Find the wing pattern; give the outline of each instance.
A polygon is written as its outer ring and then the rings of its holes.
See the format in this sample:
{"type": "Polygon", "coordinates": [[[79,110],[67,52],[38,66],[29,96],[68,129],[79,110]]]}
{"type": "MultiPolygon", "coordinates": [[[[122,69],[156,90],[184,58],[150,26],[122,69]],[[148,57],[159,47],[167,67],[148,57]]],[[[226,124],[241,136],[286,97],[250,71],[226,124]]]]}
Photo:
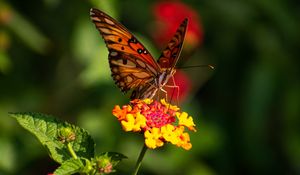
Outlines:
{"type": "Polygon", "coordinates": [[[157,62],[159,62],[158,63],[162,69],[174,69],[179,57],[180,53],[182,49],[183,44],[187,28],[188,23],[188,19],[186,18],[181,24],[178,28],[176,32],[170,41],[167,45],[167,46],[163,51],[157,62]]]}
{"type": "Polygon", "coordinates": [[[134,89],[140,86],[150,82],[159,74],[161,70],[159,66],[145,47],[121,24],[103,12],[99,10],[95,9],[91,9],[90,14],[92,20],[99,31],[104,40],[109,51],[109,62],[113,78],[118,87],[124,92],[126,92],[131,89],[134,89]]]}

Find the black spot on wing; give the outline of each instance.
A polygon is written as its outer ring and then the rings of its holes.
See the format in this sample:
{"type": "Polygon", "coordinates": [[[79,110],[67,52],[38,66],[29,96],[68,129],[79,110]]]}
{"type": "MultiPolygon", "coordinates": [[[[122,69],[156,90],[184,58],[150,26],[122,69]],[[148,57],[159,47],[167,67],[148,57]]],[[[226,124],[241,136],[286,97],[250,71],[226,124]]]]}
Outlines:
{"type": "Polygon", "coordinates": [[[140,54],[143,53],[143,50],[139,48],[138,50],[137,48],[137,52],[140,54]]]}
{"type": "Polygon", "coordinates": [[[128,43],[134,43],[134,44],[138,43],[137,39],[132,36],[131,39],[128,40],[128,43]]]}

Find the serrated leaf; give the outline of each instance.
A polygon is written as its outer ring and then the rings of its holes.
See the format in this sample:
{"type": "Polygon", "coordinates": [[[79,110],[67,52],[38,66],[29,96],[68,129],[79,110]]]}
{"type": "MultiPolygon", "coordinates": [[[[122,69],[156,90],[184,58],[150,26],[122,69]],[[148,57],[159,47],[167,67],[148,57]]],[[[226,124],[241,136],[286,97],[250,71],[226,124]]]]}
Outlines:
{"type": "Polygon", "coordinates": [[[61,166],[54,171],[54,174],[57,175],[70,175],[81,171],[81,170],[84,166],[81,160],[79,159],[72,159],[65,161],[61,166]]]}
{"type": "Polygon", "coordinates": [[[71,128],[75,135],[75,139],[72,143],[72,147],[78,157],[84,157],[89,159],[94,157],[94,148],[95,144],[88,132],[81,128],[70,124],[66,122],[62,122],[58,120],[52,116],[38,113],[11,113],[10,115],[17,119],[18,123],[27,130],[36,136],[41,143],[47,148],[52,159],[61,164],[65,161],[72,158],[70,154],[66,145],[62,143],[59,139],[59,131],[64,128],[71,128]]]}

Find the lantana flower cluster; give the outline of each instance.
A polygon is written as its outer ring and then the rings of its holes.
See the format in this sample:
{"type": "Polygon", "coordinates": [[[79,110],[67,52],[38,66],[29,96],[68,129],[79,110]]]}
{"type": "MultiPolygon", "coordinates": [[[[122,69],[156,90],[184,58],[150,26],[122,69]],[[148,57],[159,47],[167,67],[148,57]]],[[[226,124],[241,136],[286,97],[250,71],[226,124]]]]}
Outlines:
{"type": "Polygon", "coordinates": [[[181,112],[179,107],[170,104],[165,101],[165,99],[161,99],[160,101],[156,101],[151,99],[145,99],[143,100],[137,99],[131,101],[129,105],[125,105],[121,108],[119,105],[115,106],[112,113],[120,122],[124,131],[140,132],[144,134],[145,143],[148,148],[154,149],[160,147],[164,145],[164,143],[168,142],[184,149],[187,150],[191,149],[192,146],[189,135],[185,130],[196,131],[194,122],[192,117],[185,112],[181,112]]]}

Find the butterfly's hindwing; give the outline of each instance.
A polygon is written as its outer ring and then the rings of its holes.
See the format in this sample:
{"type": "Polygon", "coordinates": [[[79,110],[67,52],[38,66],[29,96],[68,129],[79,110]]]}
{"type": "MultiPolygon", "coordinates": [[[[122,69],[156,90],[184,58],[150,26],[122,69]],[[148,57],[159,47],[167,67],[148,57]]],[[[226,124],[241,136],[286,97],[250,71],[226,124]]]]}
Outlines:
{"type": "Polygon", "coordinates": [[[123,53],[114,51],[110,51],[109,60],[109,64],[111,69],[113,80],[114,78],[115,82],[122,91],[125,92],[129,91],[130,89],[134,89],[138,87],[143,84],[147,83],[153,80],[154,76],[150,73],[149,72],[150,70],[145,67],[141,67],[137,61],[135,60],[139,60],[139,59],[132,55],[128,55],[123,53]]]}

